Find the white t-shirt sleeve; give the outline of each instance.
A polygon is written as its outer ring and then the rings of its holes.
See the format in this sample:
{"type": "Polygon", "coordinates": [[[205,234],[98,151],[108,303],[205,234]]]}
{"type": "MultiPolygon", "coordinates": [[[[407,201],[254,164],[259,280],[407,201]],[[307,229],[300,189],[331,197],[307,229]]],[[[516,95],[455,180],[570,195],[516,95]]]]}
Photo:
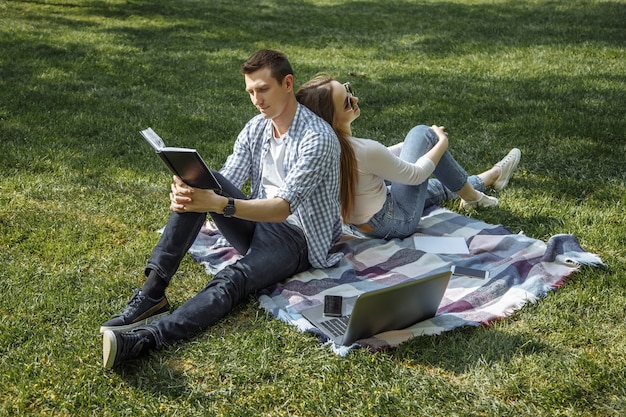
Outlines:
{"type": "Polygon", "coordinates": [[[418,185],[427,180],[432,174],[436,166],[434,162],[427,157],[423,156],[414,163],[407,162],[394,155],[388,148],[376,141],[368,140],[364,157],[359,162],[359,169],[378,176],[389,181],[409,185],[418,185]]]}

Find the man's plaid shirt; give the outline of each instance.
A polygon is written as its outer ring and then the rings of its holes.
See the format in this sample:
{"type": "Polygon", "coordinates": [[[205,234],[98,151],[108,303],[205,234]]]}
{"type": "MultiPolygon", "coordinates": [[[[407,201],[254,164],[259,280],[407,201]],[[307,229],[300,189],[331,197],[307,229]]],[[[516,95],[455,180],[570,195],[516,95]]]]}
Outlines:
{"type": "MultiPolygon", "coordinates": [[[[288,201],[295,221],[303,231],[306,237],[311,265],[317,268],[325,268],[336,264],[342,257],[341,253],[328,254],[330,249],[341,237],[341,224],[339,198],[340,148],[336,135],[331,127],[306,107],[299,104],[294,119],[283,139],[286,147],[284,164],[285,176],[284,184],[275,195],[288,201]]],[[[271,121],[258,114],[247,123],[238,136],[231,154],[220,172],[238,188],[242,188],[246,181],[250,180],[251,198],[265,198],[261,179],[263,162],[268,151],[273,134],[273,127],[271,121]]]]}

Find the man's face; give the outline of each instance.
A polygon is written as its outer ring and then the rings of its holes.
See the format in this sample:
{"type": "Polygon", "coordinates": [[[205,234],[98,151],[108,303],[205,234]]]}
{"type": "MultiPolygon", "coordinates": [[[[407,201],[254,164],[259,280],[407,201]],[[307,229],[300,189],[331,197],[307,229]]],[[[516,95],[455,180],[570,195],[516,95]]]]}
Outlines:
{"type": "Polygon", "coordinates": [[[293,88],[292,75],[286,76],[281,85],[277,80],[271,76],[270,68],[262,68],[250,74],[244,74],[246,90],[249,93],[251,101],[260,112],[266,119],[273,119],[282,114],[288,102],[288,98],[293,88]]]}

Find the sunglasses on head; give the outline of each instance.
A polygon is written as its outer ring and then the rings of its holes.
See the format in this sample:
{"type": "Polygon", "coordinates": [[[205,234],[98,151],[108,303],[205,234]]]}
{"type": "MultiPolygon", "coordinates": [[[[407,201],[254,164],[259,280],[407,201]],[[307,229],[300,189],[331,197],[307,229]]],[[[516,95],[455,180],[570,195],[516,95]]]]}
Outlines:
{"type": "Polygon", "coordinates": [[[347,111],[352,110],[354,109],[353,96],[355,95],[350,83],[351,82],[347,82],[343,84],[343,85],[348,95],[344,104],[344,110],[347,111]]]}

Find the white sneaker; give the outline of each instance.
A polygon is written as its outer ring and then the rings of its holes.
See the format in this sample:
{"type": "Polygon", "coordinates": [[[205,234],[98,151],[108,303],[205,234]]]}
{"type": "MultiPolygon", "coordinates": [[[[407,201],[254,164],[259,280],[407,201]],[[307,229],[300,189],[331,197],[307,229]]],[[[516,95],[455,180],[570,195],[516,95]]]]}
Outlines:
{"type": "Polygon", "coordinates": [[[505,157],[494,165],[501,168],[501,174],[491,187],[495,190],[499,191],[503,189],[508,183],[513,173],[517,167],[519,163],[521,156],[521,151],[517,148],[513,148],[505,157]]]}
{"type": "Polygon", "coordinates": [[[494,197],[488,196],[481,192],[479,192],[480,196],[479,200],[472,201],[468,201],[461,199],[460,207],[467,210],[472,209],[478,207],[492,207],[498,205],[498,199],[494,197]]]}

